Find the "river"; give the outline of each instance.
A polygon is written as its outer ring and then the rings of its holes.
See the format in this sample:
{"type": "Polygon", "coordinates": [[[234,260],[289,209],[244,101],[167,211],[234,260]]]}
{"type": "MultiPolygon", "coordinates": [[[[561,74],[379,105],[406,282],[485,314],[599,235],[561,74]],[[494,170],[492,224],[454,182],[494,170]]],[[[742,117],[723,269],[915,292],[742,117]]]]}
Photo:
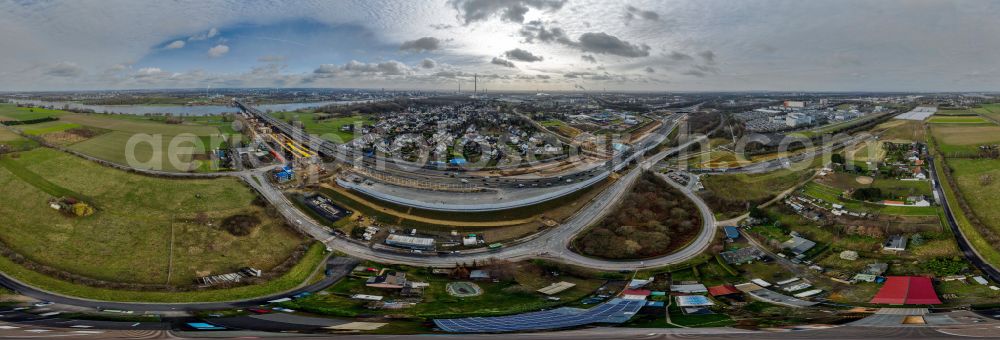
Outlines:
{"type": "MultiPolygon", "coordinates": [[[[12,99],[11,102],[22,104],[32,104],[38,106],[50,106],[59,109],[67,105],[74,109],[91,109],[98,113],[114,113],[138,115],[155,114],[170,114],[178,116],[201,116],[240,112],[236,107],[217,105],[193,106],[171,105],[89,105],[72,102],[49,101],[12,99]]],[[[332,104],[346,105],[367,102],[367,100],[357,100],[353,101],[329,101],[298,103],[268,104],[256,105],[257,108],[263,111],[292,111],[300,109],[314,108],[332,104]]]]}

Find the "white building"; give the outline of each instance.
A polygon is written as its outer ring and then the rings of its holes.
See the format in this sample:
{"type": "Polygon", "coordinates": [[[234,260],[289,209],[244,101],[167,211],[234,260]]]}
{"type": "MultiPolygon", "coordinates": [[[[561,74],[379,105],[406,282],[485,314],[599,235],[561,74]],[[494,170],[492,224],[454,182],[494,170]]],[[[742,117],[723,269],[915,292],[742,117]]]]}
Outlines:
{"type": "Polygon", "coordinates": [[[786,116],[785,122],[787,126],[792,127],[797,127],[802,126],[809,125],[813,123],[813,117],[808,115],[795,112],[797,113],[791,113],[786,116]]]}
{"type": "Polygon", "coordinates": [[[785,101],[784,103],[784,107],[789,108],[804,108],[805,106],[805,102],[803,101],[785,101]]]}

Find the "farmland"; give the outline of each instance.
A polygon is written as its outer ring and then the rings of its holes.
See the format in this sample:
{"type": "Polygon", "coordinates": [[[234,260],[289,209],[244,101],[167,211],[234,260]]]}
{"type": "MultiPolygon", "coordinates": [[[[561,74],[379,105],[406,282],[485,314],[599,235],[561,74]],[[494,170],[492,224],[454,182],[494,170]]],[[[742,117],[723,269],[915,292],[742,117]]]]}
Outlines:
{"type": "Polygon", "coordinates": [[[990,124],[990,122],[981,117],[977,116],[934,116],[928,120],[928,123],[937,124],[990,124]]]}
{"type": "Polygon", "coordinates": [[[995,120],[1000,120],[1000,103],[994,103],[990,104],[985,104],[981,105],[981,107],[973,109],[973,111],[980,114],[995,120]]]}
{"type": "Polygon", "coordinates": [[[873,131],[878,132],[882,132],[882,140],[898,142],[906,142],[923,141],[926,139],[926,135],[923,122],[919,121],[905,120],[890,120],[875,127],[873,131]]]}
{"type": "Polygon", "coordinates": [[[365,116],[355,115],[356,116],[317,119],[320,114],[314,113],[284,112],[272,113],[272,116],[286,120],[299,121],[307,133],[317,135],[326,140],[338,143],[345,143],[354,139],[355,135],[353,132],[340,131],[344,125],[351,125],[356,123],[369,124],[373,123],[373,120],[365,116]]]}
{"type": "Polygon", "coordinates": [[[877,142],[861,143],[853,150],[849,151],[850,159],[857,161],[868,162],[881,162],[886,156],[886,151],[884,147],[884,142],[879,141],[877,142]]]}
{"type": "Polygon", "coordinates": [[[25,134],[29,135],[38,136],[50,133],[64,131],[70,129],[82,127],[78,124],[55,121],[41,123],[28,125],[18,125],[13,128],[18,129],[25,134]]]}
{"type": "Polygon", "coordinates": [[[21,121],[38,119],[53,116],[59,116],[67,114],[67,112],[61,110],[57,110],[38,108],[17,107],[15,104],[8,104],[0,103],[0,120],[17,120],[21,121]]]}
{"type": "Polygon", "coordinates": [[[280,220],[268,216],[262,207],[252,204],[256,196],[237,179],[191,180],[172,180],[148,177],[107,168],[54,150],[41,148],[21,153],[16,159],[6,155],[0,163],[0,184],[6,193],[0,196],[0,212],[7,222],[0,226],[0,239],[5,245],[33,262],[66,272],[106,281],[152,284],[189,284],[197,276],[229,272],[247,265],[267,270],[283,262],[302,241],[301,236],[286,227],[280,220]],[[47,200],[54,195],[76,196],[94,206],[98,212],[89,217],[69,217],[49,208],[47,200]],[[235,215],[254,215],[262,221],[249,236],[235,236],[219,227],[221,219],[235,215]]]}
{"type": "Polygon", "coordinates": [[[192,124],[169,124],[126,117],[116,117],[109,115],[68,115],[62,117],[61,121],[108,130],[107,133],[73,144],[68,148],[108,161],[121,164],[129,164],[129,155],[137,162],[148,164],[136,167],[143,168],[161,169],[168,171],[210,171],[208,162],[192,162],[196,155],[201,155],[210,149],[219,147],[224,141],[218,127],[192,124]],[[127,154],[129,142],[134,137],[147,137],[150,142],[134,143],[134,151],[131,155],[127,154]],[[177,149],[173,153],[180,161],[177,165],[169,161],[172,155],[169,151],[172,142],[177,149]],[[153,158],[156,153],[160,154],[160,158],[153,158]],[[159,144],[155,148],[152,143],[159,144]]]}
{"type": "Polygon", "coordinates": [[[1000,143],[1000,126],[993,125],[987,126],[969,126],[941,125],[935,124],[931,129],[931,133],[938,144],[938,149],[946,156],[952,156],[958,154],[974,154],[978,152],[978,146],[983,145],[1000,143]]]}

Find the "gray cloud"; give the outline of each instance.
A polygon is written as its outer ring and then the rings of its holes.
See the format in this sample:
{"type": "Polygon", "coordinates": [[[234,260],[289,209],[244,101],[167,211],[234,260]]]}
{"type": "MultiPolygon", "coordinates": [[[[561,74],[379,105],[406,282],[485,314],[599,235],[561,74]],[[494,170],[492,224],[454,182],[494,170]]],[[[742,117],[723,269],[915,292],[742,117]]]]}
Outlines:
{"type": "Polygon", "coordinates": [[[413,74],[412,70],[401,62],[394,60],[376,63],[364,63],[356,60],[352,60],[343,65],[327,64],[321,65],[313,71],[313,76],[323,78],[341,76],[356,76],[360,75],[381,76],[395,76],[413,74]]]}
{"type": "Polygon", "coordinates": [[[459,12],[459,17],[466,25],[476,21],[484,21],[490,18],[498,15],[502,21],[513,22],[524,22],[524,15],[532,8],[540,10],[559,10],[564,4],[566,0],[452,0],[448,2],[459,12]]]}
{"type": "Polygon", "coordinates": [[[764,43],[760,43],[755,46],[762,52],[767,53],[773,53],[778,51],[777,47],[775,47],[769,44],[764,43]]]}
{"type": "Polygon", "coordinates": [[[437,65],[436,61],[432,59],[426,58],[419,63],[422,68],[429,69],[435,68],[437,65]]]}
{"type": "Polygon", "coordinates": [[[626,15],[625,13],[626,23],[636,18],[653,21],[658,21],[660,18],[659,14],[653,11],[647,10],[641,10],[633,6],[627,6],[626,9],[626,15]]]}
{"type": "Polygon", "coordinates": [[[556,27],[548,28],[540,21],[534,21],[524,24],[519,32],[519,33],[525,40],[525,42],[532,43],[536,41],[545,42],[558,42],[563,44],[572,45],[574,43],[565,33],[561,28],[556,27]]]}
{"type": "Polygon", "coordinates": [[[49,67],[45,72],[46,75],[57,77],[77,77],[83,74],[83,69],[75,63],[69,62],[61,62],[56,64],[49,67]]]}
{"type": "Polygon", "coordinates": [[[701,78],[701,77],[705,77],[707,75],[705,72],[698,70],[693,69],[684,72],[681,74],[693,76],[701,78]]]}
{"type": "Polygon", "coordinates": [[[675,51],[672,51],[668,56],[669,59],[676,61],[693,60],[693,57],[687,54],[675,51]]]}
{"type": "Polygon", "coordinates": [[[535,55],[528,51],[518,48],[504,52],[504,56],[509,59],[526,62],[533,62],[542,61],[543,57],[535,55]]]}
{"type": "Polygon", "coordinates": [[[828,57],[827,63],[831,66],[835,68],[852,67],[861,66],[863,63],[860,57],[854,53],[844,52],[838,52],[828,57]]]}
{"type": "Polygon", "coordinates": [[[441,41],[437,38],[431,37],[423,37],[418,39],[402,43],[399,48],[401,50],[406,50],[418,52],[423,52],[436,50],[440,48],[441,41]]]}
{"type": "Polygon", "coordinates": [[[585,33],[579,37],[579,48],[586,52],[591,52],[601,54],[608,54],[626,57],[645,57],[649,55],[650,47],[644,44],[633,44],[602,32],[600,33],[585,33]]]}
{"type": "Polygon", "coordinates": [[[513,68],[517,66],[512,62],[508,60],[500,58],[495,57],[491,60],[491,64],[499,65],[504,67],[513,68]]]}
{"type": "Polygon", "coordinates": [[[585,61],[592,63],[597,63],[597,62],[596,58],[592,55],[582,55],[581,58],[585,61]]]}
{"type": "Polygon", "coordinates": [[[532,21],[522,26],[519,34],[525,38],[525,42],[532,43],[536,41],[545,42],[555,42],[580,49],[581,51],[602,54],[616,55],[626,57],[644,57],[648,56],[651,49],[647,44],[635,44],[622,40],[615,36],[602,32],[591,32],[582,34],[579,39],[575,41],[569,38],[562,29],[555,27],[546,28],[544,24],[538,21],[532,21]]]}
{"type": "Polygon", "coordinates": [[[643,70],[647,73],[655,73],[655,70],[651,67],[647,67],[643,70]]]}
{"type": "Polygon", "coordinates": [[[701,52],[698,54],[707,64],[714,64],[715,62],[715,57],[716,57],[714,52],[710,50],[706,50],[701,52]]]}

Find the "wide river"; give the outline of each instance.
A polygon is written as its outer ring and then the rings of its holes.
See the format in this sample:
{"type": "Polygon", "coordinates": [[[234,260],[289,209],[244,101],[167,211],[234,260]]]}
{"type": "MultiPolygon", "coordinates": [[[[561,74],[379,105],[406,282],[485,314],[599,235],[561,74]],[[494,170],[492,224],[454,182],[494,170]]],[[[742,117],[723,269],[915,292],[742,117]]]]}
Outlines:
{"type": "MultiPolygon", "coordinates": [[[[218,105],[196,106],[166,105],[88,105],[72,102],[25,100],[15,99],[11,102],[23,104],[32,104],[40,106],[52,106],[56,108],[61,108],[67,105],[71,108],[78,109],[91,109],[98,113],[102,112],[140,115],[153,114],[170,114],[180,116],[200,116],[240,112],[236,107],[218,105]]],[[[270,104],[256,105],[257,108],[263,111],[271,110],[277,112],[319,107],[332,104],[344,105],[367,102],[363,100],[356,101],[331,101],[296,103],[270,104]]]]}

